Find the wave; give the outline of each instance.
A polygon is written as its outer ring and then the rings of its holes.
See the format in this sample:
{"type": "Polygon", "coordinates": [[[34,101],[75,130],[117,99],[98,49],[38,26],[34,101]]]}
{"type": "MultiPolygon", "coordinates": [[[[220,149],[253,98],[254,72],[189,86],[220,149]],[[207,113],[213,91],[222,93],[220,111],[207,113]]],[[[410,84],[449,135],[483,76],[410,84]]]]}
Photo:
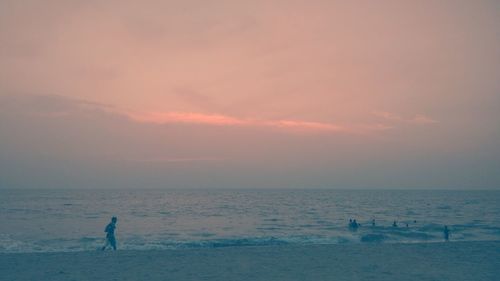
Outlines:
{"type": "MultiPolygon", "coordinates": [[[[155,250],[193,248],[212,248],[258,246],[303,245],[333,244],[372,243],[421,243],[443,241],[442,225],[436,224],[428,224],[415,227],[362,226],[356,231],[348,231],[344,228],[335,228],[321,232],[315,233],[303,234],[276,236],[236,236],[222,237],[215,232],[203,231],[187,234],[180,232],[164,232],[160,234],[139,235],[135,234],[126,234],[118,235],[118,244],[120,249],[135,250],[155,250]]],[[[90,251],[99,249],[104,243],[104,237],[87,236],[76,238],[66,238],[40,239],[26,240],[4,234],[0,238],[0,253],[25,252],[53,252],[76,251],[90,251]]],[[[472,232],[464,232],[463,229],[469,227],[469,224],[452,226],[452,239],[456,241],[466,241],[489,240],[497,239],[500,232],[500,227],[491,226],[472,232]]],[[[260,229],[277,231],[282,228],[276,225],[260,228],[260,229]]]]}
{"type": "MultiPolygon", "coordinates": [[[[315,245],[368,243],[424,243],[437,242],[442,240],[430,239],[426,240],[416,239],[399,239],[391,235],[371,233],[356,237],[343,236],[337,237],[285,237],[281,238],[271,237],[212,239],[185,241],[167,240],[154,240],[148,241],[144,238],[140,238],[118,241],[118,248],[121,250],[161,250],[184,249],[215,248],[238,247],[284,246],[287,245],[315,245]]],[[[22,253],[45,252],[70,252],[93,251],[99,250],[102,246],[104,242],[104,238],[95,238],[87,237],[73,240],[67,239],[60,239],[46,240],[42,242],[30,243],[12,239],[8,239],[4,238],[0,238],[0,253],[22,253]]],[[[485,240],[469,240],[472,241],[487,241],[485,240]]]]}
{"type": "MultiPolygon", "coordinates": [[[[118,243],[119,249],[132,250],[154,250],[177,249],[206,248],[245,247],[296,245],[340,244],[367,243],[383,243],[424,241],[427,236],[420,236],[395,234],[369,233],[358,236],[354,235],[336,236],[299,236],[277,237],[241,237],[210,239],[206,239],[208,235],[198,235],[199,239],[186,240],[166,239],[151,237],[134,236],[122,238],[118,236],[118,243]],[[402,239],[397,235],[413,238],[411,241],[407,239],[402,239]]],[[[29,242],[14,239],[7,236],[0,236],[0,252],[5,253],[38,252],[62,252],[85,251],[92,251],[100,249],[104,243],[104,238],[100,237],[84,237],[77,239],[47,239],[29,242]]]]}
{"type": "Polygon", "coordinates": [[[361,238],[361,242],[372,242],[379,243],[384,241],[388,239],[388,236],[381,234],[366,234],[368,235],[363,235],[361,238]]]}

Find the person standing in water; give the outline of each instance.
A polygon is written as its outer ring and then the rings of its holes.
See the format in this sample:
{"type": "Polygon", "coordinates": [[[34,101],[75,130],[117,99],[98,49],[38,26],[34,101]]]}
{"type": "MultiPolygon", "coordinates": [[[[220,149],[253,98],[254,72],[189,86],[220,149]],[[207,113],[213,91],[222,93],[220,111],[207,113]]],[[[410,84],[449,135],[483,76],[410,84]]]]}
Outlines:
{"type": "Polygon", "coordinates": [[[111,221],[105,228],[106,236],[106,242],[104,246],[102,248],[103,252],[109,245],[114,249],[112,250],[116,250],[116,239],[114,233],[116,228],[117,218],[112,216],[111,221]]]}
{"type": "Polygon", "coordinates": [[[445,226],[444,229],[444,237],[445,241],[449,241],[450,233],[450,232],[447,226],[445,226]]]}
{"type": "Polygon", "coordinates": [[[350,219],[349,222],[349,228],[352,230],[357,230],[357,229],[359,225],[356,220],[357,219],[350,219]]]}
{"type": "Polygon", "coordinates": [[[358,224],[355,218],[352,222],[352,225],[353,229],[356,229],[360,226],[359,222],[358,224]]]}

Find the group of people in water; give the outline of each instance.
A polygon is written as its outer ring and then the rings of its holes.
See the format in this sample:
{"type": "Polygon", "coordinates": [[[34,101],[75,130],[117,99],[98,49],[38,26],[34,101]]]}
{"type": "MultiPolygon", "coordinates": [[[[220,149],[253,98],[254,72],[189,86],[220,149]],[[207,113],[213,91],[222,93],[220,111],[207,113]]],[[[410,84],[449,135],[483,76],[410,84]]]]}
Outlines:
{"type": "MultiPolygon", "coordinates": [[[[110,246],[114,250],[116,250],[116,242],[115,233],[116,225],[118,220],[117,217],[113,216],[109,224],[105,228],[106,238],[105,245],[100,249],[104,251],[110,246]]],[[[358,229],[362,225],[355,220],[357,219],[349,219],[349,228],[354,231],[358,229]]],[[[444,226],[443,232],[445,241],[449,241],[450,231],[448,227],[444,226]]],[[[372,219],[371,225],[374,227],[376,226],[375,219],[372,219]]],[[[392,225],[392,227],[398,227],[397,221],[395,220],[392,225]]],[[[406,227],[410,227],[408,223],[406,223],[406,227]]],[[[418,221],[414,220],[413,222],[415,223],[418,221]]]]}
{"type": "MultiPolygon", "coordinates": [[[[348,226],[351,230],[355,231],[362,225],[355,220],[357,219],[349,219],[349,223],[348,226]]],[[[445,225],[443,231],[443,233],[445,241],[449,241],[450,236],[450,232],[449,228],[445,225]]],[[[393,227],[398,227],[398,224],[396,220],[394,220],[392,226],[393,227]]],[[[376,225],[375,219],[372,219],[371,225],[373,226],[371,227],[375,227],[376,225]]],[[[406,222],[406,227],[409,228],[409,224],[407,223],[406,222]]],[[[415,221],[414,219],[413,223],[417,223],[416,219],[415,221]]]]}

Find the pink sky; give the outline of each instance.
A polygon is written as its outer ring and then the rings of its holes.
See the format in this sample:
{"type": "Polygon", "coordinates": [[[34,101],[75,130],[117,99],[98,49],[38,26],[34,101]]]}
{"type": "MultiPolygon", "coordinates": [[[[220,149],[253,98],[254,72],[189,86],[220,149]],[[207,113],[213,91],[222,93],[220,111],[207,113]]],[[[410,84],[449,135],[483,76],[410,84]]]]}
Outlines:
{"type": "MultiPolygon", "coordinates": [[[[7,1],[0,1],[0,95],[11,101],[9,111],[4,103],[4,115],[15,110],[53,120],[68,120],[95,111],[126,118],[131,126],[153,126],[156,134],[161,135],[172,126],[185,126],[183,134],[190,135],[202,131],[217,143],[222,143],[230,139],[234,155],[202,144],[199,139],[185,138],[185,156],[167,145],[159,150],[172,152],[172,159],[229,159],[242,164],[231,184],[238,184],[272,172],[247,172],[255,166],[264,167],[269,159],[250,157],[237,151],[246,151],[248,143],[237,136],[244,135],[258,143],[271,135],[279,134],[297,144],[290,146],[279,141],[269,143],[269,152],[309,155],[283,164],[278,161],[269,165],[280,166],[282,175],[303,170],[303,179],[320,178],[313,186],[348,185],[357,167],[367,173],[367,179],[351,186],[367,186],[372,179],[377,185],[387,184],[383,179],[394,165],[410,169],[394,185],[454,187],[458,181],[449,181],[426,170],[428,182],[415,179],[416,170],[426,165],[419,155],[432,155],[435,167],[455,163],[461,152],[470,163],[448,169],[459,174],[468,167],[483,163],[488,168],[500,166],[498,154],[487,152],[499,142],[498,113],[500,106],[498,74],[500,70],[500,4],[496,1],[223,1],[55,1],[7,1]],[[363,152],[371,147],[378,148],[390,157],[383,172],[373,168],[363,152]],[[351,164],[338,161],[333,154],[328,158],[332,143],[346,141],[344,149],[357,155],[351,164]],[[40,97],[59,97],[67,107],[40,111],[40,97]],[[338,182],[324,166],[317,172],[304,169],[308,162],[332,166],[333,170],[344,171],[338,182]],[[394,147],[406,153],[395,154],[394,147]],[[307,147],[298,144],[307,141],[307,147]]],[[[471,171],[463,186],[487,186],[500,183],[498,176],[487,175],[484,181],[471,171]]],[[[153,155],[145,156],[147,142],[143,138],[135,149],[145,153],[133,156],[121,151],[118,158],[154,159],[153,155]]],[[[271,186],[304,185],[308,182],[281,181],[269,175],[271,186]]],[[[9,118],[9,124],[0,128],[16,128],[16,118],[9,118]]],[[[116,141],[109,136],[101,140],[108,143],[116,141]]],[[[260,142],[252,149],[264,149],[260,142]]],[[[156,159],[166,159],[169,155],[159,155],[156,159]]],[[[219,173],[204,171],[205,176],[219,173]]]]}

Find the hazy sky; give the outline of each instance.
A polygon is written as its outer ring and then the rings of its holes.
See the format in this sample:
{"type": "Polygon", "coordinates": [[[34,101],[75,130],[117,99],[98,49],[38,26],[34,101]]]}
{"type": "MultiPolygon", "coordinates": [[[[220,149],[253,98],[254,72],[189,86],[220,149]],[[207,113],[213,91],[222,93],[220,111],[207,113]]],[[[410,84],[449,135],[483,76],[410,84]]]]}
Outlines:
{"type": "Polygon", "coordinates": [[[212,1],[194,0],[172,1],[140,1],[0,0],[0,188],[45,187],[177,187],[412,188],[500,188],[500,1],[374,1],[292,0],[212,1]]]}

